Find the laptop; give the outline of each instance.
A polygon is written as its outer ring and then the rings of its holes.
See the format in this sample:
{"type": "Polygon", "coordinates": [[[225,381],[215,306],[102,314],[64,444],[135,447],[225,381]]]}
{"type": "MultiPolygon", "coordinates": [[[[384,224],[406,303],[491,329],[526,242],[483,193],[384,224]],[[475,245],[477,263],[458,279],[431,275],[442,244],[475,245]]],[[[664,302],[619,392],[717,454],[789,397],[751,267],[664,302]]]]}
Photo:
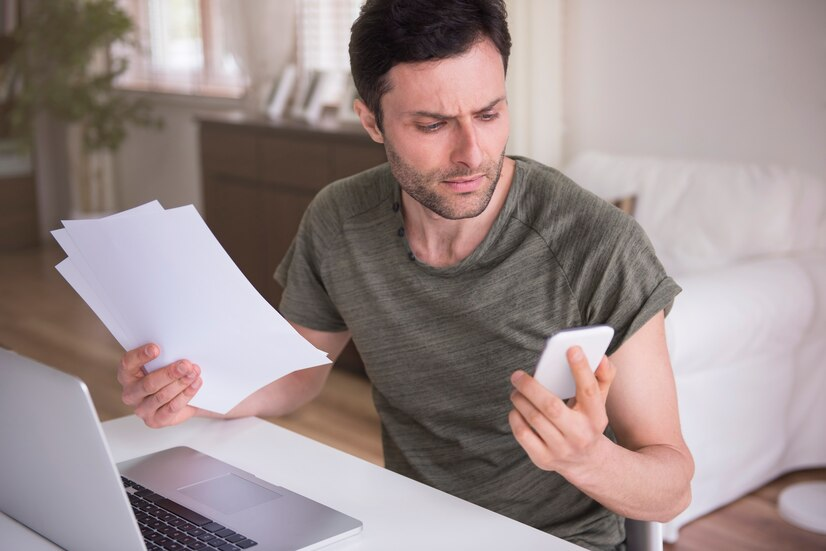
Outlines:
{"type": "Polygon", "coordinates": [[[191,448],[175,447],[115,465],[86,385],[81,380],[0,347],[0,511],[58,545],[69,550],[209,550],[234,551],[247,548],[254,551],[316,549],[361,532],[362,522],[282,487],[272,485],[244,471],[191,448]]]}

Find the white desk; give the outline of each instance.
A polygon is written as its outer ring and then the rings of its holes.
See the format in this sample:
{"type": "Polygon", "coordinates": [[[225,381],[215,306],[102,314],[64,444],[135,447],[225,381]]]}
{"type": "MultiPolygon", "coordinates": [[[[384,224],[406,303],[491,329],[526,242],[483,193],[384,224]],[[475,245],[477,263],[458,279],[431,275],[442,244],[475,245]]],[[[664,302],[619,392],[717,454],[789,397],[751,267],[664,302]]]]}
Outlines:
{"type": "MultiPolygon", "coordinates": [[[[575,550],[581,548],[528,526],[399,475],[257,418],[249,418],[230,421],[192,419],[179,426],[157,430],[149,429],[136,417],[130,416],[106,422],[103,426],[114,460],[118,462],[173,446],[186,445],[244,469],[263,479],[309,497],[359,519],[365,524],[359,535],[329,547],[330,550],[385,550],[460,549],[491,550],[515,549],[524,550],[575,550]]],[[[0,533],[6,532],[10,519],[0,519],[0,533]]]]}

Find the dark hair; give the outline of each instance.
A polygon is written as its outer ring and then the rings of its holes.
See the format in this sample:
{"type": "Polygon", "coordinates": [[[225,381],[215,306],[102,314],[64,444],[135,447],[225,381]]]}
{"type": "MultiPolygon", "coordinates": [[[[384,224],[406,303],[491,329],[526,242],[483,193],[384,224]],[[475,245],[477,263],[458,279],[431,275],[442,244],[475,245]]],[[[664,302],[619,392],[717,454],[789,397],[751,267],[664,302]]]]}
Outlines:
{"type": "Polygon", "coordinates": [[[506,71],[510,52],[511,42],[506,20],[507,16],[504,0],[367,0],[361,9],[360,15],[352,26],[349,50],[352,77],[359,95],[376,118],[378,129],[382,130],[380,99],[389,89],[386,75],[393,66],[402,63],[443,59],[463,54],[475,44],[486,38],[491,40],[500,53],[506,71]]]}

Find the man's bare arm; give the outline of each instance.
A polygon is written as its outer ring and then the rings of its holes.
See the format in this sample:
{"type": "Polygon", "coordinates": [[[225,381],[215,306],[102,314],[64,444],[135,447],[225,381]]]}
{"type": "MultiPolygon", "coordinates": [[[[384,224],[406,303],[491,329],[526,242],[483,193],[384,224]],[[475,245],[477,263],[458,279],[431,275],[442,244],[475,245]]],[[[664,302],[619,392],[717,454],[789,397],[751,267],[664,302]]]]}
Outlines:
{"type": "MultiPolygon", "coordinates": [[[[245,399],[225,415],[220,415],[202,410],[204,416],[232,418],[250,416],[261,416],[274,417],[288,414],[316,397],[322,389],[332,367],[331,363],[325,365],[296,371],[260,389],[245,399]]],[[[343,349],[350,337],[349,331],[332,333],[314,330],[295,324],[291,324],[300,334],[317,348],[327,353],[333,362],[343,349]]]]}
{"type": "Polygon", "coordinates": [[[597,372],[592,376],[585,360],[568,354],[578,387],[574,407],[569,407],[525,373],[515,375],[514,410],[511,414],[511,424],[516,438],[540,468],[556,471],[581,490],[608,508],[624,516],[641,520],[669,521],[690,504],[690,484],[694,470],[693,460],[682,436],[677,408],[676,391],[665,340],[664,317],[662,312],[649,321],[608,360],[604,358],[597,372]],[[620,445],[615,444],[602,434],[609,420],[620,445]]]}

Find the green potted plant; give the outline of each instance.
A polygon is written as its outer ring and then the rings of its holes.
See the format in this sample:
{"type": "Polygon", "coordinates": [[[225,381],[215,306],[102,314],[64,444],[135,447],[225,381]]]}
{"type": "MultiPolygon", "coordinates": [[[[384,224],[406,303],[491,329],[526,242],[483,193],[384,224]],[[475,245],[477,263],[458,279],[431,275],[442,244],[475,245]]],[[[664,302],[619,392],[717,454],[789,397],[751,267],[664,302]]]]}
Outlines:
{"type": "Polygon", "coordinates": [[[132,19],[112,0],[38,0],[27,5],[19,25],[12,36],[14,46],[5,69],[5,81],[10,133],[26,146],[31,145],[35,117],[42,111],[68,123],[78,145],[73,154],[72,167],[75,177],[74,210],[85,212],[101,210],[94,193],[102,184],[93,180],[105,176],[93,166],[96,153],[116,151],[125,139],[128,125],[159,126],[161,121],[153,115],[147,102],[118,92],[114,85],[116,79],[127,69],[128,60],[113,53],[113,45],[120,43],[137,48],[132,19]]]}

